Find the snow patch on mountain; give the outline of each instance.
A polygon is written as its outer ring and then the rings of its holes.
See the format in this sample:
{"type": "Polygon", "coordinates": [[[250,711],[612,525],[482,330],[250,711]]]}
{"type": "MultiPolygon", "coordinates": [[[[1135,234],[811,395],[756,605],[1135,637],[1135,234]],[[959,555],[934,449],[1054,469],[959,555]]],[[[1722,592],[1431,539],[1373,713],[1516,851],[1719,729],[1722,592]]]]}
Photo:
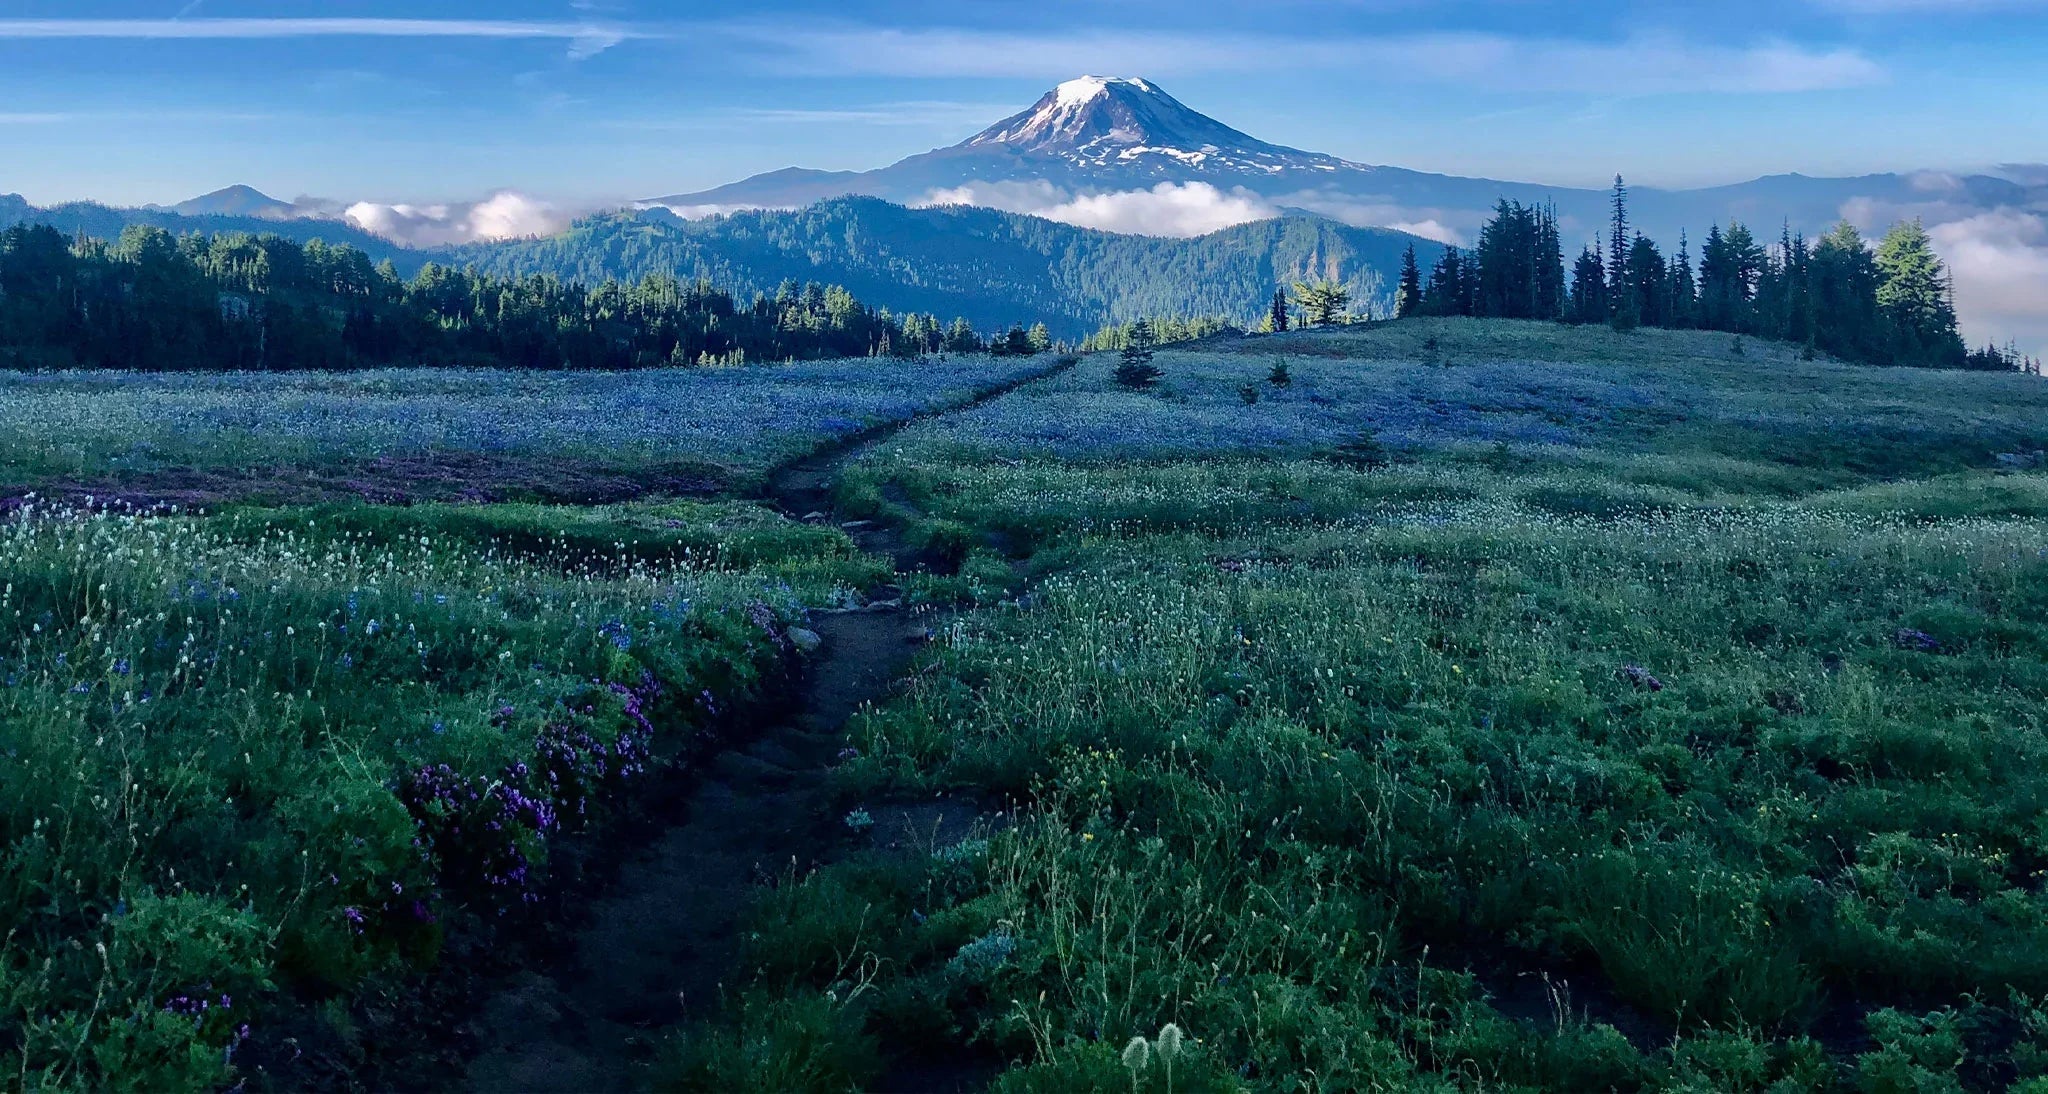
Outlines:
{"type": "Polygon", "coordinates": [[[1266,143],[1188,108],[1149,81],[1140,78],[1089,76],[1061,83],[1030,108],[987,129],[961,145],[960,149],[1006,150],[1086,168],[1136,168],[1154,173],[1179,172],[1276,174],[1290,169],[1329,170],[1354,166],[1340,159],[1266,143]]]}

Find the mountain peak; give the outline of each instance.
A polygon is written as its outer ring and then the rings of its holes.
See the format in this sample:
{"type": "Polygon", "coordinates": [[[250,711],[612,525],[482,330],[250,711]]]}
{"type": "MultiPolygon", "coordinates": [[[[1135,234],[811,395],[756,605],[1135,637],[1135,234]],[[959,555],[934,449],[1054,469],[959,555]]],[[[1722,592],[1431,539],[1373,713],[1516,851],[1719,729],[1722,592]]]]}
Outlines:
{"type": "Polygon", "coordinates": [[[1143,79],[1128,77],[1085,76],[1059,84],[1052,92],[1061,107],[1077,106],[1111,94],[1111,87],[1127,87],[1146,94],[1156,93],[1156,88],[1143,79]]]}
{"type": "Polygon", "coordinates": [[[292,205],[269,196],[249,186],[237,184],[196,197],[169,207],[169,211],[188,216],[214,215],[258,217],[268,219],[284,219],[294,215],[296,211],[292,205]]]}
{"type": "Polygon", "coordinates": [[[1062,83],[1042,96],[1032,108],[996,124],[960,146],[967,149],[1001,148],[1064,161],[1074,166],[1194,169],[1273,169],[1304,154],[1261,141],[1183,105],[1153,82],[1137,77],[1085,76],[1062,83]]]}

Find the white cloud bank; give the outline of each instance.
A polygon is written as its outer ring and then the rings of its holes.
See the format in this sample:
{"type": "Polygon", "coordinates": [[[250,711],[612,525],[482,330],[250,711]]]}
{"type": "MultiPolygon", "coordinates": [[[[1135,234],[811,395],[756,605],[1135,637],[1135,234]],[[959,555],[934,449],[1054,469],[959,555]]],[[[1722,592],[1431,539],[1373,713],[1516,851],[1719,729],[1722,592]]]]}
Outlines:
{"type": "Polygon", "coordinates": [[[1031,215],[1084,228],[1131,234],[1184,238],[1202,235],[1239,224],[1278,217],[1281,210],[1243,188],[1224,191],[1206,182],[1162,183],[1150,189],[1097,193],[1073,194],[1046,181],[989,183],[972,182],[960,187],[935,190],[913,204],[920,207],[956,205],[978,206],[1031,215]]]}
{"type": "Polygon", "coordinates": [[[343,218],[356,228],[408,246],[427,247],[552,235],[568,229],[574,216],[547,203],[513,191],[501,191],[477,203],[434,205],[387,204],[359,202],[346,208],[343,218]]]}
{"type": "MultiPolygon", "coordinates": [[[[1912,180],[1925,200],[1901,204],[1858,198],[1843,204],[1841,215],[1873,239],[1899,221],[1919,218],[1925,225],[1938,253],[1954,274],[1959,319],[1972,344],[2016,342],[2028,354],[2048,358],[2048,194],[2036,189],[2020,205],[1975,203],[1957,176],[1927,173],[1912,180]]],[[[2040,165],[2008,165],[1997,173],[2038,189],[2048,180],[2048,169],[2040,165]]]]}
{"type": "Polygon", "coordinates": [[[911,204],[921,207],[959,205],[983,207],[1039,217],[1084,228],[1138,235],[1185,238],[1203,235],[1245,223],[1279,218],[1290,209],[1310,211],[1353,226],[1389,228],[1448,243],[1463,244],[1467,233],[1485,219],[1486,212],[1414,208],[1368,202],[1334,192],[1306,191],[1271,199],[1242,188],[1224,190],[1206,182],[1163,182],[1148,189],[1082,193],[1071,192],[1045,181],[971,182],[960,187],[936,189],[911,204]]]}
{"type": "Polygon", "coordinates": [[[1999,209],[1929,227],[1929,232],[1939,252],[1954,271],[1958,308],[1965,330],[1977,340],[2017,341],[2024,352],[2048,359],[2048,216],[2012,209],[1999,209]]]}

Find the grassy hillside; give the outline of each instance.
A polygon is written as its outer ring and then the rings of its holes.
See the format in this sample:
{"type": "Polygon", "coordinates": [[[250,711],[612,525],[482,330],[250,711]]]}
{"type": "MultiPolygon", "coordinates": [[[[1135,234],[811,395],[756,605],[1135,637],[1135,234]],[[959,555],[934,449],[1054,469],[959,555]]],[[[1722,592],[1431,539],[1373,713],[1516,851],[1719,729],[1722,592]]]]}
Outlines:
{"type": "Polygon", "coordinates": [[[780,1091],[985,1085],[996,1091],[2044,1089],[2048,1073],[2048,523],[2048,386],[2035,377],[1855,368],[1728,336],[1434,320],[1202,342],[1160,352],[1157,389],[1118,388],[1109,357],[854,448],[832,449],[863,427],[954,406],[1032,366],[848,364],[617,374],[18,375],[0,395],[10,505],[0,535],[0,1039],[23,1086],[62,1089],[448,1084],[478,1040],[637,1068],[655,1088],[780,1091]],[[211,514],[63,507],[23,496],[50,484],[231,505],[211,514]],[[757,500],[645,498],[728,481],[757,500]],[[606,497],[609,504],[477,503],[475,496],[606,497]]]}
{"type": "Polygon", "coordinates": [[[1538,322],[1419,318],[1377,326],[1224,339],[1159,352],[1164,381],[1149,393],[1125,391],[1112,383],[1113,356],[1096,356],[1072,374],[922,429],[915,435],[987,455],[1057,455],[1071,460],[1233,455],[1300,456],[1370,433],[1395,455],[1498,458],[1608,467],[1635,479],[1660,477],[1683,489],[1787,489],[1887,475],[1993,466],[1999,453],[2048,447],[2048,387],[2032,376],[1876,368],[1802,359],[1798,347],[1706,332],[1645,330],[1627,333],[1538,322]],[[1285,364],[1291,382],[1283,388],[1267,382],[1276,364],[1285,364]]]}
{"type": "Polygon", "coordinates": [[[1996,471],[1998,454],[2048,441],[2048,386],[2032,379],[1852,369],[1725,337],[1449,321],[1227,341],[1159,355],[1168,380],[1151,394],[1117,390],[1103,361],[955,418],[923,424],[850,470],[840,486],[849,503],[966,545],[961,576],[926,588],[979,603],[902,697],[859,723],[839,777],[846,810],[949,791],[1007,811],[967,841],[855,856],[761,899],[747,959],[759,972],[730,1020],[679,1032],[662,1074],[687,1089],[770,1075],[815,1089],[934,1067],[986,1067],[997,1089],[1989,1089],[2048,1076],[2048,850],[2037,817],[2048,790],[2048,477],[1996,471]],[[1052,575],[1023,592],[1011,566],[1052,575]]]}

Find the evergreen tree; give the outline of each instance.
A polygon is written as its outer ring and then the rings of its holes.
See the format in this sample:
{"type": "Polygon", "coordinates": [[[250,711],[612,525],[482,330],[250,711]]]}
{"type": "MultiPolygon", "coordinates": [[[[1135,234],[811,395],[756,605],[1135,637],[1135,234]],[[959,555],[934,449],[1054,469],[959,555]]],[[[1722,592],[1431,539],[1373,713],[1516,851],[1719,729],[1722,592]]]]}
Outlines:
{"type": "Polygon", "coordinates": [[[945,340],[945,347],[948,352],[964,354],[977,352],[982,349],[981,339],[969,321],[963,317],[957,317],[949,327],[945,340]]]}
{"type": "Polygon", "coordinates": [[[1435,316],[1452,316],[1466,314],[1464,303],[1466,287],[1463,256],[1457,247],[1447,247],[1433,268],[1423,296],[1423,313],[1435,316]]]}
{"type": "Polygon", "coordinates": [[[1027,335],[1027,344],[1029,352],[1034,355],[1050,351],[1053,347],[1053,342],[1048,328],[1044,322],[1038,322],[1031,327],[1027,335]]]}
{"type": "Polygon", "coordinates": [[[1920,220],[1895,225],[1878,245],[1876,263],[1880,278],[1876,299],[1889,336],[1891,357],[1898,364],[1933,367],[1960,367],[1967,352],[1959,334],[1944,269],[1920,220]]]}
{"type": "MultiPolygon", "coordinates": [[[[1503,200],[1497,205],[1495,216],[1483,227],[1470,265],[1474,278],[1471,312],[1478,315],[1512,318],[1555,318],[1556,309],[1551,286],[1551,249],[1556,241],[1544,210],[1503,200]]],[[[1555,280],[1562,283],[1561,264],[1556,267],[1555,280]]]]}
{"type": "Polygon", "coordinates": [[[1629,222],[1627,208],[1628,191],[1621,175],[1616,174],[1611,197],[1611,229],[1609,249],[1605,265],[1610,279],[1609,289],[1610,307],[1616,307],[1629,296],[1624,290],[1628,279],[1629,222]]]}
{"type": "Polygon", "coordinates": [[[1608,302],[1607,278],[1599,252],[1593,246],[1587,245],[1574,266],[1569,318],[1579,325],[1608,322],[1611,313],[1608,302]]]}
{"type": "Polygon", "coordinates": [[[1135,390],[1146,389],[1156,384],[1164,373],[1152,363],[1156,338],[1148,320],[1140,319],[1134,324],[1120,353],[1119,364],[1113,376],[1119,385],[1135,390]]]}
{"type": "Polygon", "coordinates": [[[1669,325],[1680,330],[1697,325],[1697,288],[1686,234],[1682,230],[1678,254],[1673,260],[1667,282],[1669,289],[1669,300],[1666,310],[1669,325]]]}
{"type": "Polygon", "coordinates": [[[1670,317],[1669,308],[1670,297],[1669,268],[1657,244],[1646,236],[1638,233],[1631,245],[1627,262],[1628,299],[1625,304],[1634,310],[1639,325],[1668,326],[1670,317]]]}
{"type": "Polygon", "coordinates": [[[1290,324],[1288,300],[1285,290],[1276,288],[1273,293],[1269,310],[1268,321],[1272,332],[1281,333],[1288,331],[1290,324]]]}
{"type": "Polygon", "coordinates": [[[1396,318],[1406,318],[1420,313],[1423,303],[1421,277],[1415,248],[1412,243],[1404,251],[1396,296],[1396,318]]]}
{"type": "Polygon", "coordinates": [[[1319,279],[1312,282],[1295,282],[1293,301],[1302,311],[1304,324],[1314,326],[1324,326],[1343,322],[1350,300],[1350,295],[1340,282],[1329,279],[1319,279]]]}
{"type": "Polygon", "coordinates": [[[1565,317],[1568,294],[1560,231],[1555,206],[1546,206],[1540,220],[1536,254],[1536,318],[1556,320],[1565,317]]]}
{"type": "Polygon", "coordinates": [[[1880,360],[1887,346],[1878,304],[1880,275],[1873,255],[1858,230],[1844,221],[1823,236],[1813,248],[1810,260],[1809,293],[1813,302],[1814,323],[1813,342],[1821,349],[1847,359],[1869,361],[1880,360]]]}

